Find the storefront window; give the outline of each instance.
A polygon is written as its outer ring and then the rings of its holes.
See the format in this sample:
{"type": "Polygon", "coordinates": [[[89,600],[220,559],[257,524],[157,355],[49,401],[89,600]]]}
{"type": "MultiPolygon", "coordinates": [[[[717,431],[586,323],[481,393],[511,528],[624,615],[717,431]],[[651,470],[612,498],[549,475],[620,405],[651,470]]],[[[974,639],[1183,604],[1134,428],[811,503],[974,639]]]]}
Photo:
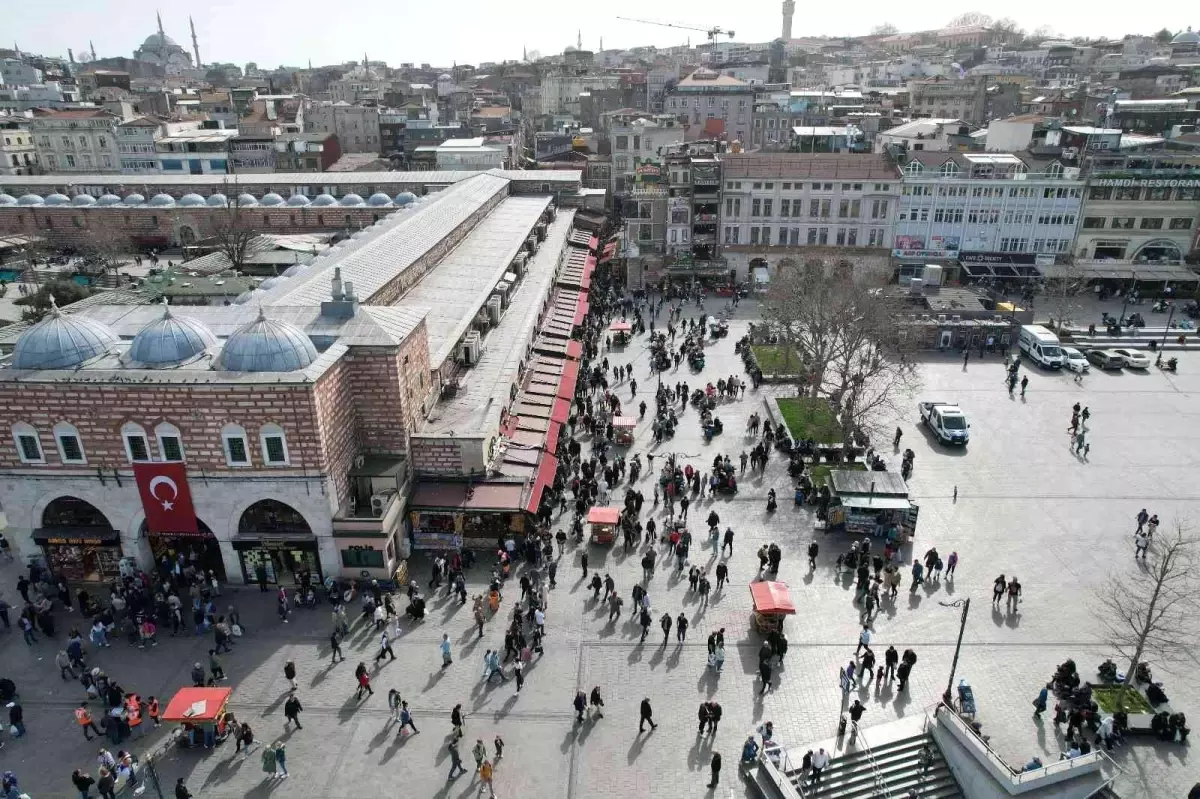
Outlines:
{"type": "Polygon", "coordinates": [[[48,565],[53,573],[69,581],[105,581],[118,576],[121,557],[120,537],[103,513],[86,501],[73,497],[59,497],[51,502],[43,512],[41,529],[35,531],[34,540],[43,547],[48,565]]]}
{"type": "Polygon", "coordinates": [[[358,546],[352,546],[341,550],[341,560],[344,568],[376,568],[380,569],[385,567],[385,561],[384,552],[373,548],[358,546]]]}

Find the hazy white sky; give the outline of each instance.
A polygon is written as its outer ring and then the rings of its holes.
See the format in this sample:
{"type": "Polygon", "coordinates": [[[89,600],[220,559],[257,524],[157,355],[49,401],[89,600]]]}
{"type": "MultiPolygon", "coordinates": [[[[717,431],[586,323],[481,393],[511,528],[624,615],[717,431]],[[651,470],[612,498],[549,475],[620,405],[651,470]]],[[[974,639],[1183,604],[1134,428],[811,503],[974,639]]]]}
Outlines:
{"type": "MultiPolygon", "coordinates": [[[[523,45],[547,55],[574,44],[579,29],[586,49],[598,49],[602,36],[606,48],[683,44],[688,32],[618,20],[623,16],[735,30],[737,41],[764,42],[781,34],[781,2],[762,0],[736,3],[696,0],[683,4],[652,0],[614,0],[580,5],[542,0],[512,3],[478,0],[412,1],[400,0],[195,0],[187,3],[144,0],[39,0],[21,4],[20,14],[6,14],[2,33],[28,51],[51,55],[85,52],[91,39],[99,56],[127,56],[156,29],[155,10],[161,11],[166,34],[190,50],[187,14],[194,16],[203,62],[256,62],[261,66],[328,64],[360,59],[364,53],[393,65],[409,62],[443,65],[520,58],[523,45]]],[[[1045,24],[1064,34],[1118,38],[1126,33],[1151,33],[1165,27],[1175,31],[1200,22],[1198,6],[1185,0],[1158,0],[1132,14],[1109,13],[1105,4],[1048,3],[1043,0],[1007,0],[1003,4],[979,3],[979,11],[1012,18],[1029,31],[1045,24]]],[[[801,2],[797,3],[792,35],[860,35],[886,20],[906,31],[939,27],[969,7],[864,0],[853,4],[801,2]]],[[[704,33],[692,33],[692,44],[704,40],[704,33]]],[[[1112,9],[1132,10],[1114,2],[1112,9]]]]}

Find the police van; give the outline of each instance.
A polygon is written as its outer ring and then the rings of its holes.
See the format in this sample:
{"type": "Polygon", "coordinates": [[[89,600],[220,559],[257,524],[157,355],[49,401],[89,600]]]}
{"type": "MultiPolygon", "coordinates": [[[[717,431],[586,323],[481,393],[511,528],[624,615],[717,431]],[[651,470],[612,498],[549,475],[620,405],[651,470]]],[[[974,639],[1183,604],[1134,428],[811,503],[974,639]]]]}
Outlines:
{"type": "Polygon", "coordinates": [[[1060,342],[1056,335],[1042,325],[1023,325],[1019,333],[1019,347],[1022,352],[1035,363],[1044,368],[1053,369],[1059,369],[1063,367],[1065,358],[1060,342]]]}

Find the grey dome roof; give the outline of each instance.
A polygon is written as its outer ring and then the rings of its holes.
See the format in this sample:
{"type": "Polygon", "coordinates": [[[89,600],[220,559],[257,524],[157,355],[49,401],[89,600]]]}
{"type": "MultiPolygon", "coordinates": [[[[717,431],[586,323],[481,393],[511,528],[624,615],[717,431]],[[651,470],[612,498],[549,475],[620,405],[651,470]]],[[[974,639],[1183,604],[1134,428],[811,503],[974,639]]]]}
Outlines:
{"type": "Polygon", "coordinates": [[[1171,41],[1171,45],[1180,44],[1200,44],[1200,35],[1189,28],[1188,30],[1178,33],[1171,41]]]}
{"type": "Polygon", "coordinates": [[[312,201],[312,206],[320,206],[324,207],[336,205],[338,201],[331,194],[323,193],[314,198],[312,201]]]}
{"type": "Polygon", "coordinates": [[[101,206],[112,206],[121,204],[122,200],[119,196],[112,194],[104,194],[97,200],[97,204],[101,206]]]}
{"type": "Polygon", "coordinates": [[[107,352],[118,340],[117,335],[103,324],[85,317],[63,315],[53,303],[49,314],[21,335],[14,346],[12,365],[14,369],[29,370],[64,369],[72,368],[107,352]]]}
{"type": "Polygon", "coordinates": [[[145,198],[141,193],[132,193],[125,196],[122,202],[128,206],[144,204],[145,198]]]}
{"type": "Polygon", "coordinates": [[[71,201],[69,197],[60,193],[53,193],[45,197],[44,204],[52,206],[66,205],[70,204],[71,201]]]}
{"type": "Polygon", "coordinates": [[[258,200],[252,195],[248,193],[241,193],[237,199],[237,204],[240,206],[254,206],[258,205],[258,200]]]}
{"type": "Polygon", "coordinates": [[[228,198],[223,193],[215,193],[210,195],[206,200],[206,204],[211,207],[226,207],[228,204],[228,198]]]}
{"type": "Polygon", "coordinates": [[[289,278],[302,273],[307,269],[307,265],[297,263],[284,271],[282,277],[289,278]]]}
{"type": "Polygon", "coordinates": [[[160,49],[167,47],[178,47],[177,43],[170,37],[164,33],[153,33],[144,40],[142,47],[149,50],[160,49]]]}
{"type": "Polygon", "coordinates": [[[201,195],[194,193],[188,193],[181,197],[178,203],[180,206],[191,207],[202,206],[206,205],[205,199],[201,195]]]}
{"type": "Polygon", "coordinates": [[[36,206],[43,205],[44,201],[41,196],[34,194],[27,194],[20,197],[17,202],[20,206],[36,206]]]}
{"type": "Polygon", "coordinates": [[[345,206],[359,206],[364,205],[364,202],[360,195],[353,193],[348,193],[341,198],[340,205],[345,206]]]}
{"type": "Polygon", "coordinates": [[[150,200],[149,205],[156,207],[171,207],[175,205],[175,201],[172,196],[164,193],[159,193],[150,200]]]}
{"type": "Polygon", "coordinates": [[[72,205],[77,206],[91,206],[96,204],[96,198],[86,194],[80,194],[71,199],[72,205]]]}
{"type": "Polygon", "coordinates": [[[227,340],[222,350],[218,363],[220,369],[237,372],[288,372],[305,368],[313,363],[318,356],[316,349],[306,334],[292,324],[283,321],[266,319],[260,306],[259,318],[234,332],[227,340]]]}
{"type": "Polygon", "coordinates": [[[216,336],[202,323],[192,318],[173,316],[168,308],[164,307],[164,316],[142,329],[133,339],[128,353],[130,360],[146,366],[160,366],[181,363],[195,358],[217,342],[216,336]]]}
{"type": "Polygon", "coordinates": [[[404,206],[416,202],[417,196],[410,192],[402,192],[397,194],[394,201],[397,206],[404,206]]]}
{"type": "Polygon", "coordinates": [[[259,201],[262,206],[276,206],[284,204],[284,199],[278,193],[271,192],[262,196],[261,200],[259,201]]]}
{"type": "Polygon", "coordinates": [[[273,276],[262,281],[257,288],[263,291],[269,290],[280,284],[285,279],[281,276],[273,276]]]}
{"type": "Polygon", "coordinates": [[[0,193],[0,206],[14,205],[17,204],[17,199],[9,194],[4,193],[0,193]]]}
{"type": "Polygon", "coordinates": [[[286,204],[293,207],[302,207],[310,205],[311,201],[305,195],[299,194],[295,194],[287,199],[286,204]]]}
{"type": "Polygon", "coordinates": [[[375,207],[391,205],[392,203],[392,198],[384,192],[377,192],[368,198],[368,204],[375,207]]]}

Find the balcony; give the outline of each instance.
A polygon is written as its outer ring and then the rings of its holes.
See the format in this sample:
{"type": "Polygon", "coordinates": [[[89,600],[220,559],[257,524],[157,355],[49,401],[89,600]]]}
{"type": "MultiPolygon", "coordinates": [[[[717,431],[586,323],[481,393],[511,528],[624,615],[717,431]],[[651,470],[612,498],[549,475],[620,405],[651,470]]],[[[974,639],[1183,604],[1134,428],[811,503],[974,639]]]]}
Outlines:
{"type": "Polygon", "coordinates": [[[715,224],[718,220],[717,214],[713,213],[697,213],[693,215],[695,223],[700,224],[715,224]]]}
{"type": "Polygon", "coordinates": [[[411,487],[411,471],[407,460],[403,457],[374,455],[360,456],[355,466],[350,472],[351,496],[332,518],[332,525],[334,537],[391,537],[399,527],[411,487]]]}

